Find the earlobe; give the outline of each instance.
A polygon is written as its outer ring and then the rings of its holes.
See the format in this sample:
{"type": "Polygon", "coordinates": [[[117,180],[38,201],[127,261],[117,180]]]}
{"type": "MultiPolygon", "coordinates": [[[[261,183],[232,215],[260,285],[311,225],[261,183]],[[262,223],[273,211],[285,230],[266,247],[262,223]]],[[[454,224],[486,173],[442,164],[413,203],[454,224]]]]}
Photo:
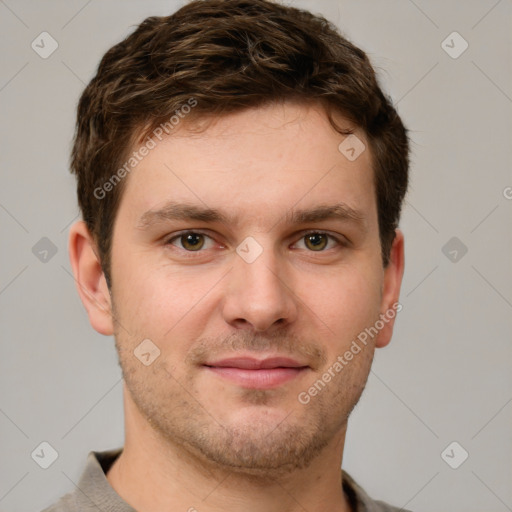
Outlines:
{"type": "Polygon", "coordinates": [[[92,327],[98,332],[105,335],[112,335],[114,331],[111,300],[110,294],[101,265],[94,240],[84,221],[77,221],[70,230],[68,250],[75,281],[79,295],[86,310],[92,327]]]}
{"type": "Polygon", "coordinates": [[[398,228],[395,233],[395,237],[390,252],[389,262],[387,266],[384,270],[384,276],[381,305],[381,320],[384,325],[377,336],[375,346],[379,348],[385,347],[391,340],[395,319],[402,306],[399,302],[399,298],[404,268],[404,235],[398,228]]]}

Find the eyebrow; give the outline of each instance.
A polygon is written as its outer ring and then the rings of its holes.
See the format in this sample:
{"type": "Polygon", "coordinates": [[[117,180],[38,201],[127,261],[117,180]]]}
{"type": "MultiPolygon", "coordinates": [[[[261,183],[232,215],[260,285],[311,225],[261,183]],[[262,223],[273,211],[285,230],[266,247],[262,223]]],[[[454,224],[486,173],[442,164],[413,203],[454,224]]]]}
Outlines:
{"type": "MultiPolygon", "coordinates": [[[[238,225],[240,216],[231,216],[219,210],[187,203],[170,202],[160,209],[146,211],[137,222],[137,228],[143,230],[167,221],[183,220],[238,225]]],[[[351,207],[345,203],[341,202],[331,205],[320,205],[309,209],[291,210],[284,217],[285,222],[291,224],[317,223],[327,220],[338,220],[356,223],[364,230],[366,217],[362,212],[351,207]]]]}

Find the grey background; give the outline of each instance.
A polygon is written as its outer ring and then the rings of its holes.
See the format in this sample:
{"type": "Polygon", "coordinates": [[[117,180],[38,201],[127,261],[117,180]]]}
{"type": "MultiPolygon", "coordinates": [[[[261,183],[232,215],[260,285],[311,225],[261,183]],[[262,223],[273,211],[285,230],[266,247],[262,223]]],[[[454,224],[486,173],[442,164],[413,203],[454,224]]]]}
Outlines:
{"type": "MultiPolygon", "coordinates": [[[[511,34],[512,6],[511,0],[453,1],[397,0],[349,1],[290,1],[326,16],[368,53],[412,135],[412,180],[401,225],[406,235],[406,269],[401,300],[403,306],[390,347],[378,351],[367,388],[351,419],[343,465],[375,497],[415,511],[512,511],[512,382],[510,341],[512,302],[511,239],[512,187],[511,162],[512,104],[511,34]],[[440,454],[454,440],[470,454],[458,470],[449,467],[440,454]],[[441,43],[456,30],[470,45],[456,60],[446,53],[441,43]],[[455,235],[460,247],[444,246],[455,235]],[[460,242],[469,250],[462,257],[460,242]]],[[[181,4],[174,1],[30,1],[0,0],[2,64],[0,72],[1,158],[0,218],[2,234],[0,277],[0,306],[2,330],[0,385],[0,511],[40,511],[76,485],[88,452],[123,445],[122,385],[112,338],[104,338],[91,329],[75,289],[67,256],[67,228],[78,215],[73,178],[67,168],[77,99],[104,52],[149,15],[168,15],[181,4]],[[30,46],[42,31],[48,31],[60,46],[48,59],[42,59],[30,46]],[[43,440],[48,442],[58,451],[58,459],[45,471],[30,456],[43,440]],[[43,236],[51,240],[58,252],[43,263],[31,250],[43,236]]]]}

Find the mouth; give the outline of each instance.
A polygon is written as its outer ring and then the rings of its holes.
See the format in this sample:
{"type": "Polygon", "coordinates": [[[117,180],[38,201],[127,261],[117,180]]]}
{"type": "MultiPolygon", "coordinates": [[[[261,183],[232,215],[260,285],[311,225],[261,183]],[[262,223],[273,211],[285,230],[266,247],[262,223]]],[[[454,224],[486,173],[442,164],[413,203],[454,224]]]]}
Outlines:
{"type": "Polygon", "coordinates": [[[271,357],[264,359],[258,359],[250,357],[237,357],[204,363],[205,368],[221,378],[245,388],[258,389],[269,389],[277,387],[298,377],[306,372],[311,367],[293,359],[285,357],[271,357]]]}

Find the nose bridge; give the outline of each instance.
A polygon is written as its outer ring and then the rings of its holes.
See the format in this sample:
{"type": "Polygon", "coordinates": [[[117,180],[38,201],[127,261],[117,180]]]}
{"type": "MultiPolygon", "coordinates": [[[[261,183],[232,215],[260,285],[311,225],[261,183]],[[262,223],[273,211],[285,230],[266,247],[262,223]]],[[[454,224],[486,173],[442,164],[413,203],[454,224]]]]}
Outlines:
{"type": "Polygon", "coordinates": [[[227,289],[224,306],[225,319],[228,323],[235,324],[239,327],[250,327],[259,331],[267,330],[277,323],[290,322],[294,320],[296,312],[296,305],[290,287],[292,283],[286,283],[286,261],[281,259],[269,242],[265,242],[261,236],[258,241],[253,237],[247,237],[237,248],[233,263],[233,270],[229,274],[229,285],[227,289]]]}
{"type": "Polygon", "coordinates": [[[280,262],[278,257],[269,240],[263,241],[263,237],[260,236],[258,241],[253,237],[248,237],[236,248],[237,256],[235,264],[237,272],[241,279],[239,285],[242,289],[244,288],[254,300],[265,297],[269,300],[277,298],[282,292],[283,283],[280,276],[280,269],[282,274],[284,262],[280,262]]]}

